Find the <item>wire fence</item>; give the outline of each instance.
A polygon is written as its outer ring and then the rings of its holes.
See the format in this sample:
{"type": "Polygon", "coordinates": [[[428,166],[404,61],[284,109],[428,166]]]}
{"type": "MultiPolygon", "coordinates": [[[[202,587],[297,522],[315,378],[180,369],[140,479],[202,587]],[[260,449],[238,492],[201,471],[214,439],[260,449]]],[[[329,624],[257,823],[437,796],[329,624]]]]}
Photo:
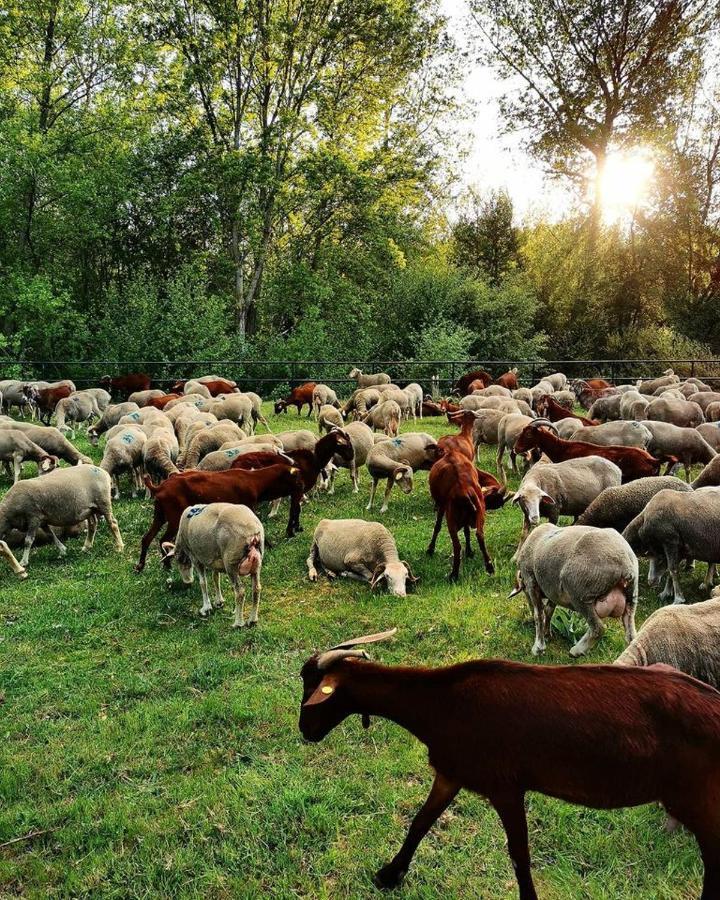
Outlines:
{"type": "Polygon", "coordinates": [[[696,377],[720,390],[720,359],[678,359],[518,360],[514,359],[484,360],[375,360],[369,361],[329,360],[139,360],[127,361],[30,360],[0,361],[0,378],[52,381],[69,378],[80,388],[96,385],[104,375],[118,376],[139,372],[148,373],[155,387],[167,389],[176,381],[213,374],[234,380],[245,390],[254,390],[264,396],[277,396],[291,387],[306,381],[323,382],[345,395],[356,385],[348,374],[355,365],[365,373],[386,372],[400,385],[415,381],[428,391],[434,386],[441,393],[448,393],[461,375],[475,369],[486,370],[496,377],[511,368],[517,368],[519,384],[530,386],[552,372],[561,371],[570,379],[600,377],[617,384],[657,377],[671,367],[680,377],[696,377]]]}

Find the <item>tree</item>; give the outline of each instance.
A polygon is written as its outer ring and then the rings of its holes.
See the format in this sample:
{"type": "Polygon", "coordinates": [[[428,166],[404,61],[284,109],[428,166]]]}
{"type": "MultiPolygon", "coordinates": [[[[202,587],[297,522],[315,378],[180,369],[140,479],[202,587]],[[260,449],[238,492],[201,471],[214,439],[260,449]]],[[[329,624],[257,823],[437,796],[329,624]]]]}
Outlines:
{"type": "Polygon", "coordinates": [[[482,199],[474,190],[470,192],[468,206],[461,214],[452,231],[453,247],[453,257],[456,263],[481,276],[487,276],[493,285],[498,286],[505,275],[518,264],[518,233],[513,221],[513,203],[506,190],[492,192],[482,199]]]}
{"type": "Polygon", "coordinates": [[[597,219],[599,210],[599,185],[608,153],[639,144],[664,130],[671,123],[679,101],[691,92],[700,71],[704,42],[718,15],[718,5],[710,0],[522,0],[471,0],[472,14],[480,32],[483,57],[511,82],[500,106],[509,128],[529,131],[531,150],[557,174],[566,176],[585,189],[594,180],[593,211],[597,219]],[[595,169],[589,180],[588,168],[595,169]]]}

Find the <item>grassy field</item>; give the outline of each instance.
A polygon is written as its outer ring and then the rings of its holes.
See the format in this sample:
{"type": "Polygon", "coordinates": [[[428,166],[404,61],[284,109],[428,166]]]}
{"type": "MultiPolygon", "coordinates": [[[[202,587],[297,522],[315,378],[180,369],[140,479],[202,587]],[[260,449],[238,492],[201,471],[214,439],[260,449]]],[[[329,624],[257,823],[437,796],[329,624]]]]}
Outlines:
{"type": "MultiPolygon", "coordinates": [[[[350,719],[319,745],[304,745],[297,729],[301,665],[311,652],[355,635],[397,626],[397,639],[374,649],[374,657],[389,663],[445,664],[482,656],[529,661],[534,631],[524,597],[506,599],[513,580],[512,556],[521,524],[519,510],[510,506],[488,515],[487,540],[498,571],[488,578],[478,555],[463,567],[458,585],[448,584],[450,542],[444,529],[434,559],[424,555],[433,524],[426,473],[419,473],[412,495],[394,494],[384,520],[421,581],[416,592],[401,600],[345,580],[309,584],[304,565],[315,524],[322,517],[364,517],[369,483],[365,470],[360,495],[352,495],[348,472],[340,472],[334,498],[323,494],[303,508],[304,532],[290,541],[284,539],[285,515],[269,521],[259,628],[231,630],[232,604],[201,621],[199,587],[169,589],[155,554],[141,577],[131,570],[152,509],[149,501],[129,500],[129,486],[115,508],[127,546],[123,556],[115,554],[107,527],[102,523],[93,553],[86,556],[74,540],[64,560],[48,547],[32,553],[29,580],[20,583],[3,568],[0,627],[0,896],[367,898],[380,895],[371,884],[372,873],[395,852],[432,779],[422,747],[404,731],[379,719],[366,731],[350,719]],[[34,832],[45,832],[16,843],[5,843],[34,832]]],[[[542,898],[689,898],[698,896],[701,866],[694,841],[687,833],[665,834],[658,806],[600,813],[529,795],[529,826],[536,884],[542,898]]],[[[514,897],[516,886],[495,812],[478,797],[462,794],[420,847],[401,893],[404,898],[514,897]]],[[[588,661],[611,661],[623,647],[621,626],[614,621],[588,661]]],[[[571,664],[568,639],[555,633],[543,661],[571,664]]],[[[638,625],[659,603],[643,585],[638,625]]],[[[425,420],[417,428],[438,435],[451,429],[441,420],[425,420]]],[[[689,576],[688,599],[700,599],[700,571],[689,576]]],[[[282,418],[282,428],[305,426],[292,412],[282,418]]],[[[494,472],[493,449],[486,449],[481,465],[494,472]]],[[[613,779],[611,769],[597,772],[598,779],[613,779]]]]}

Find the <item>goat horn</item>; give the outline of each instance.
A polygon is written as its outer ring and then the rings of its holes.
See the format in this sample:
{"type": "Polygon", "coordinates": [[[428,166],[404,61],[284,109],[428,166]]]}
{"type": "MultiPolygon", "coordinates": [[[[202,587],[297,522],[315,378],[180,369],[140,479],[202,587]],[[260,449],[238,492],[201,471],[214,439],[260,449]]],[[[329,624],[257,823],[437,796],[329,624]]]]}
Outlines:
{"type": "Polygon", "coordinates": [[[397,628],[393,628],[383,632],[372,634],[349,640],[343,642],[328,649],[331,650],[348,649],[356,646],[374,643],[390,638],[397,632],[397,628]]]}
{"type": "Polygon", "coordinates": [[[317,664],[318,670],[323,671],[329,668],[334,662],[347,657],[356,657],[369,659],[368,654],[363,650],[355,649],[335,649],[324,652],[317,658],[317,664]]]}

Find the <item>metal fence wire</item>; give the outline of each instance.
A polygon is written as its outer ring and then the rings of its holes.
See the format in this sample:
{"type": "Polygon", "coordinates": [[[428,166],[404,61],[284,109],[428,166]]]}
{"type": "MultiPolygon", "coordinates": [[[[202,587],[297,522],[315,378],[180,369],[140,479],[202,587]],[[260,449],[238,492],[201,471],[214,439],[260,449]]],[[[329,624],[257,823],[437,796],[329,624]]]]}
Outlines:
{"type": "Polygon", "coordinates": [[[138,372],[148,373],[156,387],[167,389],[176,381],[212,374],[235,380],[244,390],[253,390],[264,396],[277,396],[291,387],[307,381],[323,382],[345,395],[355,386],[348,372],[356,366],[366,373],[387,372],[400,385],[416,382],[429,391],[434,383],[440,393],[448,393],[461,375],[475,369],[484,369],[496,377],[516,366],[520,385],[530,386],[553,372],[562,371],[570,378],[604,378],[616,384],[657,377],[670,368],[681,377],[696,377],[720,390],[720,359],[513,360],[377,360],[360,362],[340,360],[135,360],[131,361],[89,360],[0,360],[0,377],[53,381],[70,377],[79,388],[96,385],[104,375],[118,376],[138,372]]]}

